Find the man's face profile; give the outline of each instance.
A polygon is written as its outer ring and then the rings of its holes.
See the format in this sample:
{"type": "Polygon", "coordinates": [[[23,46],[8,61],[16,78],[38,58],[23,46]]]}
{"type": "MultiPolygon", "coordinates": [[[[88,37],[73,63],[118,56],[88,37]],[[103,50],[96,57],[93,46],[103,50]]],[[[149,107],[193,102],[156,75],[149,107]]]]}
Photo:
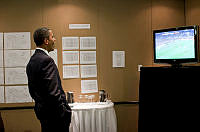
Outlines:
{"type": "Polygon", "coordinates": [[[48,52],[53,51],[55,47],[55,43],[56,39],[54,37],[52,30],[49,30],[49,38],[48,42],[47,47],[48,52]]]}

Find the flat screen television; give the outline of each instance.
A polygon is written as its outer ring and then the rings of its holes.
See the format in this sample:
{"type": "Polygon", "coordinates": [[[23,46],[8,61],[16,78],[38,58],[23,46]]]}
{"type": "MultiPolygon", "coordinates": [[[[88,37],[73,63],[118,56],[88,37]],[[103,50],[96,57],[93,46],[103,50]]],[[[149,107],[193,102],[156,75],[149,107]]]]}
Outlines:
{"type": "Polygon", "coordinates": [[[180,65],[183,63],[199,62],[197,61],[199,60],[198,53],[198,26],[196,25],[192,26],[188,26],[172,28],[158,30],[154,30],[153,33],[154,54],[154,63],[167,63],[173,65],[180,65]]]}

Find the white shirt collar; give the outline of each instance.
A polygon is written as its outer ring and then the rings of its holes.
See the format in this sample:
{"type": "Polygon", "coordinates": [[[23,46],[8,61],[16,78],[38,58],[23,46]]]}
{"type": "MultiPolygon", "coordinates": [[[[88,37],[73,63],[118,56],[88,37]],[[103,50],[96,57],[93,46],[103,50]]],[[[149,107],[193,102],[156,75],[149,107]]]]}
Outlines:
{"type": "Polygon", "coordinates": [[[36,47],[38,48],[35,48],[43,51],[49,56],[49,55],[48,51],[42,48],[36,47]]]}

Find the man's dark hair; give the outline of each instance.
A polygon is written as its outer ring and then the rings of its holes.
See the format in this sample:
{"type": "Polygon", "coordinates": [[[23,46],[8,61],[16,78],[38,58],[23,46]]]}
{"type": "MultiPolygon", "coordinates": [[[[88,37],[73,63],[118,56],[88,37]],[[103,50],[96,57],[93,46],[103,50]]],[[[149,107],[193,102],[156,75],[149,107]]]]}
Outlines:
{"type": "Polygon", "coordinates": [[[43,27],[38,29],[34,32],[33,36],[34,40],[34,41],[36,44],[36,46],[39,46],[43,44],[44,43],[44,39],[46,38],[49,39],[49,30],[51,30],[45,27],[43,27]]]}

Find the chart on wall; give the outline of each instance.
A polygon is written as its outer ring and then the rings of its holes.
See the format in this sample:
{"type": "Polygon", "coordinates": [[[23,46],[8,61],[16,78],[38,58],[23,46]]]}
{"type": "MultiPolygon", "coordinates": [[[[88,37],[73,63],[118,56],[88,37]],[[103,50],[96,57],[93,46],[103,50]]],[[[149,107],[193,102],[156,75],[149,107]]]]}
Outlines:
{"type": "Polygon", "coordinates": [[[3,68],[0,68],[0,85],[4,85],[4,73],[3,68]]]}
{"type": "Polygon", "coordinates": [[[0,68],[4,67],[3,66],[3,33],[0,33],[0,68]]]}
{"type": "Polygon", "coordinates": [[[125,51],[112,51],[112,67],[125,67],[125,51]]]}
{"type": "Polygon", "coordinates": [[[0,32],[0,50],[4,49],[3,48],[3,33],[0,32]]]}
{"type": "Polygon", "coordinates": [[[28,86],[5,86],[5,95],[6,103],[19,103],[32,102],[32,99],[29,94],[28,90],[28,86]]]}
{"type": "Polygon", "coordinates": [[[62,37],[63,63],[63,79],[68,79],[81,78],[81,93],[93,93],[98,92],[97,77],[97,73],[96,54],[96,37],[94,36],[80,37],[74,36],[72,37],[62,37]]]}
{"type": "Polygon", "coordinates": [[[4,103],[4,86],[0,86],[0,103],[4,103]]]}
{"type": "Polygon", "coordinates": [[[0,92],[2,97],[0,99],[0,103],[17,103],[32,102],[32,100],[29,94],[28,89],[28,82],[26,74],[26,66],[31,56],[31,47],[30,32],[10,32],[6,33],[0,33],[0,56],[1,54],[0,61],[0,92]]]}
{"type": "MultiPolygon", "coordinates": [[[[0,85],[1,85],[5,84],[4,83],[4,78],[3,63],[3,33],[0,33],[0,85]]],[[[4,102],[3,101],[4,96],[3,95],[4,91],[3,93],[4,88],[1,86],[0,86],[0,90],[1,94],[0,96],[3,96],[1,97],[0,98],[0,103],[4,102]]]]}

